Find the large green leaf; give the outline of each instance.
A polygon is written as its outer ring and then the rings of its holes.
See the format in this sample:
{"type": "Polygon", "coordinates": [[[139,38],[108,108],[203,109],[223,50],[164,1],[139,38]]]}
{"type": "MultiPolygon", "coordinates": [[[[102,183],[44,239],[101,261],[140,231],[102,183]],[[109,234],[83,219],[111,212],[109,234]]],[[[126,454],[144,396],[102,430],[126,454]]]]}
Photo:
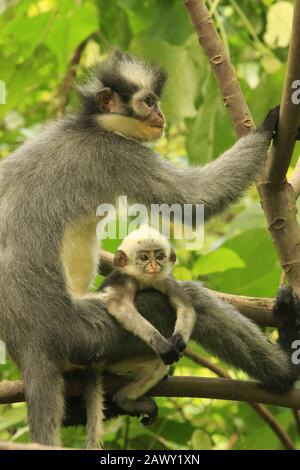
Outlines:
{"type": "Polygon", "coordinates": [[[92,33],[97,31],[99,22],[97,9],[92,2],[88,1],[75,3],[73,0],[63,0],[60,5],[57,16],[45,38],[45,44],[57,55],[59,71],[64,72],[68,65],[72,55],[79,44],[92,33]]]}
{"type": "Polygon", "coordinates": [[[200,257],[193,266],[192,272],[194,276],[202,276],[211,273],[220,272],[224,272],[230,269],[237,268],[244,268],[245,264],[238,254],[232,250],[224,247],[222,247],[204,256],[200,257]]]}
{"type": "Polygon", "coordinates": [[[26,418],[26,407],[21,405],[17,405],[17,406],[7,408],[1,415],[0,413],[0,432],[13,426],[15,426],[20,423],[24,423],[24,422],[26,418]]]}
{"type": "Polygon", "coordinates": [[[217,273],[210,275],[210,287],[217,290],[232,293],[256,296],[274,296],[276,292],[280,276],[281,271],[276,253],[269,235],[264,229],[253,229],[245,232],[225,242],[221,247],[234,250],[245,263],[245,268],[237,268],[227,271],[224,275],[217,273]]]}
{"type": "Polygon", "coordinates": [[[180,121],[187,117],[192,117],[196,115],[195,101],[199,93],[199,83],[205,71],[196,64],[194,58],[192,51],[194,47],[193,41],[189,41],[183,46],[176,46],[158,38],[154,37],[150,42],[148,37],[141,35],[134,38],[130,46],[131,51],[138,55],[144,56],[149,58],[165,67],[168,73],[169,77],[167,88],[163,100],[163,107],[168,119],[174,121],[180,121]]]}
{"type": "Polygon", "coordinates": [[[277,47],[287,47],[290,41],[291,29],[293,14],[293,6],[290,2],[286,1],[278,1],[271,6],[268,11],[267,20],[267,29],[264,38],[267,43],[274,48],[277,47]]]}

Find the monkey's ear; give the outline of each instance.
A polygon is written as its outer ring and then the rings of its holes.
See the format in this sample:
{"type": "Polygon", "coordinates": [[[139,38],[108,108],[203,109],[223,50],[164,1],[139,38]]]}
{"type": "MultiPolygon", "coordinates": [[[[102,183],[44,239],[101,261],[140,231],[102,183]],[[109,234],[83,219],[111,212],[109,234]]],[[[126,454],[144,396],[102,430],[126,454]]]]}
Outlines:
{"type": "Polygon", "coordinates": [[[109,104],[113,97],[113,91],[108,87],[103,87],[96,95],[96,102],[101,112],[110,112],[110,109],[109,104]]]}
{"type": "Polygon", "coordinates": [[[175,252],[173,248],[171,246],[171,250],[170,254],[169,259],[170,262],[175,264],[177,257],[175,252]]]}
{"type": "Polygon", "coordinates": [[[127,256],[126,255],[124,251],[120,250],[118,250],[115,255],[113,261],[115,266],[121,268],[126,266],[128,262],[127,256]]]}

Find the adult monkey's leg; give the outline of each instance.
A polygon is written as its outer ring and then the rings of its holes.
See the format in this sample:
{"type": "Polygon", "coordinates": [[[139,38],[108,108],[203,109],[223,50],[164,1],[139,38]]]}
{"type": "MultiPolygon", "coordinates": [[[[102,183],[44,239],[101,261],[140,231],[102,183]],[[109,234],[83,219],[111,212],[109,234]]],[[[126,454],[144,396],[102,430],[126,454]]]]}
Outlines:
{"type": "Polygon", "coordinates": [[[209,291],[196,283],[183,283],[187,292],[191,295],[197,314],[197,320],[192,337],[197,342],[206,349],[229,364],[244,371],[251,377],[259,381],[267,387],[278,392],[288,390],[296,379],[296,374],[289,357],[279,345],[270,343],[267,338],[254,323],[242,315],[231,305],[219,299],[209,291]]]}

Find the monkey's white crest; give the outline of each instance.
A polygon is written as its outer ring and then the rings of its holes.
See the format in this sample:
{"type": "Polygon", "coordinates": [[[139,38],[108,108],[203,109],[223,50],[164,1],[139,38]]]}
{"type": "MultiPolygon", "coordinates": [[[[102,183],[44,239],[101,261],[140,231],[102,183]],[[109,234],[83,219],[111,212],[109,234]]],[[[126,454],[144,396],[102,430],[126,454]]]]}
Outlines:
{"type": "Polygon", "coordinates": [[[171,245],[168,239],[164,236],[157,230],[153,228],[146,224],[144,224],[138,229],[130,233],[123,241],[119,247],[119,249],[125,252],[129,256],[136,251],[137,245],[142,245],[143,249],[151,250],[157,247],[166,249],[165,250],[168,257],[171,251],[171,245]]]}
{"type": "Polygon", "coordinates": [[[109,86],[113,89],[116,84],[116,77],[118,77],[117,83],[127,83],[127,91],[132,85],[140,89],[154,90],[157,95],[160,95],[167,76],[165,71],[159,66],[150,62],[123,52],[117,49],[109,55],[105,59],[98,62],[91,68],[90,73],[83,82],[75,85],[79,94],[86,97],[94,95],[103,87],[109,86]]]}
{"type": "Polygon", "coordinates": [[[155,80],[155,75],[150,67],[147,67],[146,64],[134,58],[131,57],[126,59],[121,62],[120,67],[120,74],[127,80],[132,83],[137,85],[140,89],[145,88],[151,89],[153,85],[153,81],[155,80]]]}

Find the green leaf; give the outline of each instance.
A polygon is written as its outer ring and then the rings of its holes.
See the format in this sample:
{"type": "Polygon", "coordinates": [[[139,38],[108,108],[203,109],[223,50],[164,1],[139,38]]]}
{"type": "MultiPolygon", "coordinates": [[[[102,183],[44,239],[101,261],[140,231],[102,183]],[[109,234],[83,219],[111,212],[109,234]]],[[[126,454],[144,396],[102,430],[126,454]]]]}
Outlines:
{"type": "Polygon", "coordinates": [[[287,47],[290,41],[291,29],[293,14],[293,6],[290,2],[286,1],[278,1],[270,7],[268,11],[267,18],[267,30],[265,34],[264,38],[267,44],[274,48],[279,47],[287,47]]]}
{"type": "Polygon", "coordinates": [[[265,217],[261,208],[261,204],[257,202],[251,202],[251,204],[246,207],[246,209],[239,213],[233,220],[230,225],[228,235],[227,233],[227,238],[229,238],[233,235],[236,235],[241,232],[252,229],[257,228],[267,228],[267,225],[265,217]]]}
{"type": "Polygon", "coordinates": [[[281,272],[277,256],[270,237],[266,230],[262,229],[253,229],[245,232],[225,242],[221,247],[235,251],[245,264],[245,268],[235,268],[227,271],[225,276],[220,273],[214,273],[210,275],[210,287],[213,289],[235,294],[255,296],[274,296],[276,292],[281,272]]]}
{"type": "Polygon", "coordinates": [[[176,266],[173,271],[173,275],[176,279],[181,280],[191,280],[193,279],[192,272],[187,268],[183,266],[176,266]]]}
{"type": "Polygon", "coordinates": [[[6,54],[13,54],[17,53],[19,62],[23,62],[30,57],[37,46],[42,42],[51,21],[51,12],[46,12],[36,16],[28,17],[26,14],[16,18],[5,25],[2,32],[0,42],[6,54]],[[23,34],[25,30],[27,34],[23,34]]]}
{"type": "Polygon", "coordinates": [[[186,146],[189,160],[192,164],[207,163],[225,151],[233,143],[235,139],[233,130],[229,115],[222,100],[214,77],[210,71],[207,76],[204,83],[202,92],[203,96],[203,101],[198,110],[197,116],[186,139],[186,146]]]}
{"type": "Polygon", "coordinates": [[[71,0],[64,0],[60,5],[57,16],[51,26],[45,39],[45,43],[55,54],[58,60],[59,73],[63,73],[67,68],[72,55],[79,44],[92,33],[98,30],[99,19],[98,18],[98,10],[91,2],[87,1],[78,3],[71,0]]]}
{"type": "Polygon", "coordinates": [[[0,413],[0,432],[11,427],[16,425],[20,423],[24,423],[27,414],[25,405],[17,405],[19,406],[10,407],[5,410],[1,415],[0,413]]]}
{"type": "Polygon", "coordinates": [[[193,434],[191,439],[190,442],[191,448],[194,450],[210,450],[211,448],[211,441],[209,435],[205,432],[201,430],[197,429],[193,434]]]}
{"type": "Polygon", "coordinates": [[[172,45],[163,40],[153,37],[150,42],[148,38],[144,34],[134,38],[130,46],[130,50],[134,53],[141,56],[146,57],[164,66],[168,73],[169,77],[167,88],[163,98],[163,108],[168,120],[179,121],[187,117],[192,117],[196,115],[195,101],[199,93],[198,84],[199,76],[203,74],[194,61],[191,52],[194,43],[188,42],[183,46],[178,46],[172,45]]]}
{"type": "Polygon", "coordinates": [[[207,255],[203,256],[197,260],[192,269],[193,276],[202,276],[210,273],[217,272],[224,272],[230,269],[237,268],[244,268],[245,264],[244,262],[235,251],[227,248],[220,248],[212,252],[207,255]]]}

